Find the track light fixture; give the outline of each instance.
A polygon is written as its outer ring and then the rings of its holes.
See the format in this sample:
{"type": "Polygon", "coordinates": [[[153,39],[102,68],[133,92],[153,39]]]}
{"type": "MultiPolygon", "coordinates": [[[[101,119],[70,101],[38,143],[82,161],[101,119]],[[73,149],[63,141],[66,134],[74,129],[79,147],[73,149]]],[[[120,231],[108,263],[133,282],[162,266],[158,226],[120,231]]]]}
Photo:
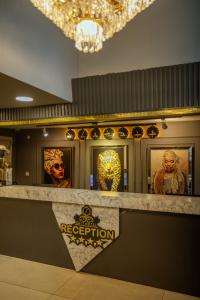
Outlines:
{"type": "Polygon", "coordinates": [[[166,119],[165,118],[161,118],[161,121],[162,129],[166,130],[168,127],[167,122],[166,124],[166,119]]]}
{"type": "Polygon", "coordinates": [[[43,131],[43,136],[46,137],[48,137],[48,133],[46,129],[47,128],[43,128],[42,133],[43,131]]]}

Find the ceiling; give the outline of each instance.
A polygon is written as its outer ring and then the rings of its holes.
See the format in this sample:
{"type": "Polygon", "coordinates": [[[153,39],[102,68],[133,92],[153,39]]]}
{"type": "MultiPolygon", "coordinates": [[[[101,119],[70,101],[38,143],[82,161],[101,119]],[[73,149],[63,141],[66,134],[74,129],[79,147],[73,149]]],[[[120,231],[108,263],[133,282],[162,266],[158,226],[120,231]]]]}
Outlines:
{"type": "Polygon", "coordinates": [[[52,104],[64,103],[68,103],[67,101],[53,95],[42,90],[32,86],[14,78],[8,76],[2,73],[0,73],[0,108],[12,108],[32,106],[36,106],[52,104]],[[34,101],[30,103],[20,103],[14,99],[18,96],[26,96],[31,97],[35,100],[34,101]]]}

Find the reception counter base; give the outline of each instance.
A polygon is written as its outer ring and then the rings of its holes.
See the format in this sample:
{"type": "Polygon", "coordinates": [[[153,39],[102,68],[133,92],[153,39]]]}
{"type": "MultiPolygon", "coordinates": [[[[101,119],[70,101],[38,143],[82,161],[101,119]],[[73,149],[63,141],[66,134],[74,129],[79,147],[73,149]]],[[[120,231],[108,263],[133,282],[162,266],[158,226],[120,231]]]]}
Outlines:
{"type": "MultiPolygon", "coordinates": [[[[191,215],[145,211],[120,209],[120,236],[109,246],[92,261],[81,270],[84,272],[91,273],[119,279],[141,284],[148,285],[163,289],[200,296],[200,243],[199,239],[200,227],[200,219],[199,215],[191,215]]],[[[22,258],[30,260],[67,268],[74,269],[74,267],[53,212],[51,202],[36,201],[16,199],[1,198],[0,205],[0,254],[22,258]]]]}

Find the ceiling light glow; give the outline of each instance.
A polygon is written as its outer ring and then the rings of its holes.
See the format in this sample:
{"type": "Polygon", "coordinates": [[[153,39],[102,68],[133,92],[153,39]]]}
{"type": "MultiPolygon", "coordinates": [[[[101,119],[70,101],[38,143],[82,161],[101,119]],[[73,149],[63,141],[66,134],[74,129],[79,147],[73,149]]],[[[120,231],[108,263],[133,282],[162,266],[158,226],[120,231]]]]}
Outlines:
{"type": "Polygon", "coordinates": [[[33,98],[25,96],[20,96],[16,97],[16,100],[22,102],[32,102],[33,100],[33,98]]]}

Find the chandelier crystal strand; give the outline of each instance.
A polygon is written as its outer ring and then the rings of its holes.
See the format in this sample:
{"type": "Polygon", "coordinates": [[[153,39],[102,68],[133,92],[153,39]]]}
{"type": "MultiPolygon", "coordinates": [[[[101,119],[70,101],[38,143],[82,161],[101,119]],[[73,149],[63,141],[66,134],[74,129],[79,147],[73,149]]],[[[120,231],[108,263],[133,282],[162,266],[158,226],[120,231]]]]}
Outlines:
{"type": "Polygon", "coordinates": [[[57,26],[62,30],[67,37],[75,40],[75,45],[77,49],[86,53],[91,53],[99,51],[102,47],[104,41],[112,37],[115,33],[119,31],[131,20],[139,13],[153,3],[156,0],[30,0],[37,9],[39,10],[57,26]]]}

